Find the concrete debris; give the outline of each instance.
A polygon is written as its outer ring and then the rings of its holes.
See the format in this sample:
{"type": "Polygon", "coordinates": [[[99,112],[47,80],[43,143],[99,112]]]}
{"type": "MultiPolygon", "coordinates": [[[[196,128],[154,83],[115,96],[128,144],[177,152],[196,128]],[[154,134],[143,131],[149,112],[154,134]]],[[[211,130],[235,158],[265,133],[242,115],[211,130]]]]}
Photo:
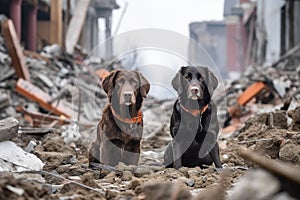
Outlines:
{"type": "Polygon", "coordinates": [[[0,162],[2,163],[0,166],[0,170],[1,172],[10,171],[20,172],[24,171],[37,170],[37,171],[42,169],[44,165],[44,163],[38,158],[33,154],[29,153],[26,152],[19,147],[14,143],[10,141],[5,141],[7,142],[1,142],[0,145],[0,162]]]}
{"type": "Polygon", "coordinates": [[[37,145],[35,141],[30,141],[27,146],[26,146],[24,150],[29,153],[33,151],[35,146],[37,145]]]}
{"type": "Polygon", "coordinates": [[[29,181],[25,179],[21,180],[10,174],[5,173],[1,173],[0,176],[0,192],[1,190],[0,198],[3,199],[37,199],[41,198],[44,199],[48,199],[50,193],[48,193],[47,189],[42,187],[41,185],[37,184],[34,182],[29,182],[29,181]]]}
{"type": "MultiPolygon", "coordinates": [[[[248,150],[244,150],[240,149],[238,152],[240,156],[247,160],[248,160],[259,166],[265,170],[264,174],[262,174],[257,170],[248,178],[243,178],[243,184],[239,184],[240,189],[237,189],[237,193],[243,191],[246,186],[248,189],[250,184],[249,181],[256,183],[251,188],[254,190],[250,193],[257,195],[255,199],[270,199],[277,194],[283,191],[287,192],[291,197],[299,199],[300,195],[298,189],[300,185],[300,172],[299,168],[294,167],[283,162],[266,158],[256,153],[252,152],[248,150]],[[265,183],[258,187],[257,186],[261,183],[265,183]],[[256,179],[262,179],[259,181],[256,179]]],[[[243,193],[242,195],[238,195],[237,199],[249,199],[253,199],[250,194],[248,196],[243,193]]]]}
{"type": "Polygon", "coordinates": [[[182,200],[186,200],[193,199],[190,197],[192,197],[183,184],[179,183],[160,183],[158,184],[150,184],[146,185],[143,187],[143,191],[145,194],[145,199],[148,200],[158,200],[163,199],[168,200],[166,199],[182,200]]]}
{"type": "Polygon", "coordinates": [[[62,127],[62,131],[63,130],[61,135],[64,139],[65,143],[68,144],[73,143],[80,139],[81,136],[79,130],[79,126],[77,122],[75,121],[73,121],[73,123],[69,125],[65,125],[62,127]]]}
{"type": "Polygon", "coordinates": [[[16,137],[18,133],[19,125],[19,121],[13,117],[11,117],[1,120],[0,121],[0,142],[6,141],[16,137]]]}
{"type": "Polygon", "coordinates": [[[281,189],[279,180],[278,179],[267,172],[263,170],[256,170],[246,174],[246,175],[239,180],[230,192],[229,199],[234,200],[250,200],[254,199],[258,200],[267,199],[272,199],[271,197],[281,189]]]}
{"type": "Polygon", "coordinates": [[[224,128],[219,138],[220,156],[225,170],[217,173],[213,166],[190,168],[183,167],[179,169],[166,168],[162,165],[164,151],[170,140],[170,118],[174,101],[173,99],[161,100],[149,97],[143,103],[144,132],[141,148],[140,162],[138,166],[130,166],[120,163],[115,167],[94,163],[89,166],[87,149],[96,136],[96,128],[107,99],[106,94],[101,87],[101,81],[109,70],[121,67],[120,60],[113,63],[90,57],[84,60],[87,56],[79,47],[72,46],[73,55],[66,54],[58,44],[44,47],[41,53],[22,50],[19,44],[11,40],[13,32],[10,22],[6,22],[6,33],[4,39],[0,33],[0,139],[0,145],[0,171],[8,174],[0,173],[0,199],[30,198],[35,199],[70,199],[74,198],[89,199],[236,199],[299,199],[295,187],[299,187],[300,145],[300,101],[299,62],[288,62],[291,57],[282,59],[272,66],[256,66],[248,67],[238,80],[231,80],[226,83],[226,90],[216,94],[214,100],[219,107],[218,118],[224,120],[224,128]],[[248,158],[237,154],[239,148],[251,150],[261,155],[257,161],[254,153],[248,153],[248,158]],[[278,165],[278,160],[295,167],[292,169],[285,165],[278,165]],[[252,170],[258,166],[265,170],[252,170]]]}

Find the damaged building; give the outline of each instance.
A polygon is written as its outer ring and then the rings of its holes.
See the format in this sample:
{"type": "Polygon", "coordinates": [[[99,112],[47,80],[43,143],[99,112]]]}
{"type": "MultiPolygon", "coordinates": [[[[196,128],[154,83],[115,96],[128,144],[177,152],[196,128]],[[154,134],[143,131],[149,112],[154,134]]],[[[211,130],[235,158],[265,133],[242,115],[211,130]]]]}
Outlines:
{"type": "MultiPolygon", "coordinates": [[[[100,38],[111,38],[112,12],[120,6],[113,0],[10,0],[0,0],[0,92],[0,199],[158,199],[227,199],[231,200],[250,199],[292,200],[300,198],[299,190],[300,182],[300,68],[300,15],[300,1],[284,0],[225,0],[223,21],[194,22],[189,25],[191,38],[205,48],[226,79],[223,91],[216,90],[213,100],[222,112],[217,113],[222,120],[218,140],[223,170],[216,169],[215,166],[167,168],[163,165],[163,157],[167,144],[171,141],[170,132],[170,119],[175,99],[158,99],[150,95],[144,100],[143,111],[144,135],[141,142],[140,165],[126,165],[120,162],[117,166],[109,166],[97,163],[93,166],[89,165],[89,147],[96,137],[97,125],[108,98],[101,85],[104,75],[110,70],[123,67],[121,60],[114,67],[109,61],[114,54],[111,44],[107,42],[104,50],[98,49],[91,56],[86,55],[100,42],[100,38]],[[238,79],[231,79],[236,73],[240,74],[238,79]],[[100,20],[103,25],[98,26],[100,20]]],[[[202,59],[191,46],[189,57],[194,62],[202,59]]],[[[164,79],[166,72],[159,71],[164,79]]],[[[154,65],[158,69],[162,65],[154,65]]]]}

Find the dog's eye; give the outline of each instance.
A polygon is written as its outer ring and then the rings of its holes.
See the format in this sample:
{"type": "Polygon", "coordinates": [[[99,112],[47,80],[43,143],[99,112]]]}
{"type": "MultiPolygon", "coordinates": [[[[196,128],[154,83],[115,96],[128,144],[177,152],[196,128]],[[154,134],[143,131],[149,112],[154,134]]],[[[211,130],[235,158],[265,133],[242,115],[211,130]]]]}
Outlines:
{"type": "Polygon", "coordinates": [[[202,77],[201,74],[197,74],[197,78],[199,81],[202,77]]]}
{"type": "Polygon", "coordinates": [[[124,85],[125,80],[122,78],[121,78],[117,80],[118,83],[122,85],[123,83],[124,85]]]}
{"type": "Polygon", "coordinates": [[[188,80],[191,78],[191,73],[189,73],[185,75],[184,78],[188,80]]]}
{"type": "Polygon", "coordinates": [[[136,79],[132,78],[130,79],[129,80],[130,83],[135,85],[139,83],[138,82],[136,79]]]}

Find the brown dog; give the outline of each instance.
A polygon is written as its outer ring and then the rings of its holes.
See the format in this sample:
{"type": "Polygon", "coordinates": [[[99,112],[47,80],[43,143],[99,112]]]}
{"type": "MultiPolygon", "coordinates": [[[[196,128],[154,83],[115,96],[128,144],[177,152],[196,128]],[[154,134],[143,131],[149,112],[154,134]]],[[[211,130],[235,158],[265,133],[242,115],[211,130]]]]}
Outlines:
{"type": "Polygon", "coordinates": [[[143,123],[141,109],[143,100],[146,96],[150,88],[150,84],[141,73],[131,70],[115,70],[105,77],[102,83],[102,86],[109,99],[108,103],[104,109],[102,114],[102,118],[97,127],[97,139],[93,143],[89,152],[89,162],[99,162],[106,165],[115,166],[120,162],[137,165],[139,160],[140,150],[140,142],[142,137],[143,123]]]}

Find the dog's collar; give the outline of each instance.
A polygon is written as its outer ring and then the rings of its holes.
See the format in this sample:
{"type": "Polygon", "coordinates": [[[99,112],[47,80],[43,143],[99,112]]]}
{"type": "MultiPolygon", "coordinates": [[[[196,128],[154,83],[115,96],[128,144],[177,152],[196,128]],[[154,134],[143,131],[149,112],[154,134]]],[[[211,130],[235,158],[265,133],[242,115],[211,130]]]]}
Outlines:
{"type": "Polygon", "coordinates": [[[129,124],[137,124],[141,123],[143,119],[143,115],[141,111],[139,111],[137,116],[136,117],[128,118],[124,118],[120,116],[120,115],[116,113],[114,109],[111,106],[111,109],[113,116],[119,120],[119,121],[129,124]]]}
{"type": "Polygon", "coordinates": [[[209,105],[208,104],[206,105],[201,109],[190,110],[186,108],[181,104],[180,105],[180,106],[184,111],[189,113],[195,117],[199,116],[197,115],[201,115],[208,109],[209,105]]]}

